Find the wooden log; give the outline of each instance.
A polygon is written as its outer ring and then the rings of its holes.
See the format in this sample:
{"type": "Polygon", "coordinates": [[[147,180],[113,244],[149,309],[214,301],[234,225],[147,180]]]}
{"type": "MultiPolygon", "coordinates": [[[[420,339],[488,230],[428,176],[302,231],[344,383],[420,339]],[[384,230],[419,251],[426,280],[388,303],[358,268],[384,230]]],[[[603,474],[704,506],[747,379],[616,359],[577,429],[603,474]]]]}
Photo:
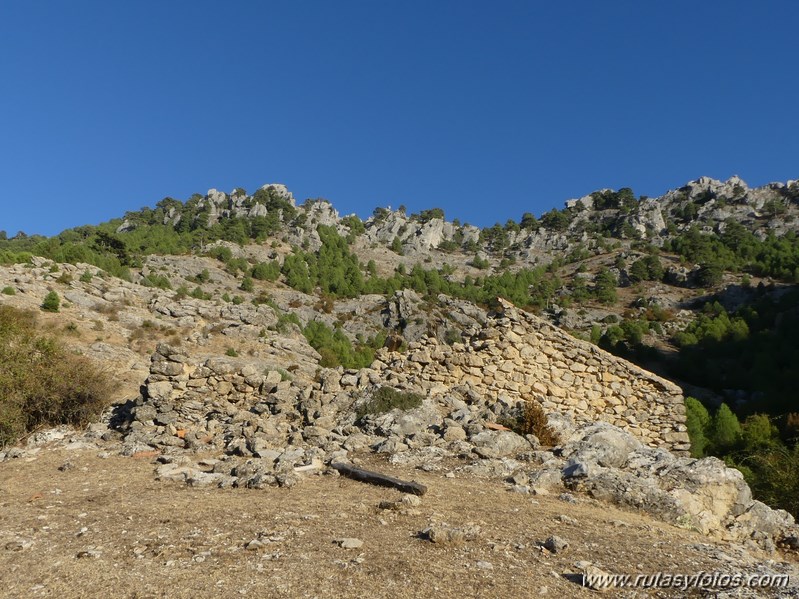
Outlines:
{"type": "Polygon", "coordinates": [[[352,479],[376,485],[392,487],[409,494],[422,495],[426,493],[427,487],[423,484],[412,481],[405,481],[386,475],[376,472],[358,468],[350,464],[339,462],[335,462],[330,465],[342,474],[352,479]]]}

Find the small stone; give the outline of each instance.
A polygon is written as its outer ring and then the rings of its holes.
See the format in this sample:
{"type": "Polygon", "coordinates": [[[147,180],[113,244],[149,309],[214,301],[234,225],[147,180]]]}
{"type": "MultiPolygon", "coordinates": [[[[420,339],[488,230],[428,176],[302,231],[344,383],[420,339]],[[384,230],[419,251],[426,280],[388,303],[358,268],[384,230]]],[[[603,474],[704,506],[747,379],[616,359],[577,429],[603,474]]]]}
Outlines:
{"type": "Polygon", "coordinates": [[[334,540],[336,544],[345,549],[360,549],[363,545],[363,540],[356,538],[345,537],[334,540]]]}
{"type": "Polygon", "coordinates": [[[544,547],[548,550],[553,553],[560,553],[564,551],[568,546],[568,542],[562,538],[554,535],[548,537],[544,543],[544,547]]]}
{"type": "Polygon", "coordinates": [[[93,548],[89,548],[89,549],[81,551],[77,553],[76,557],[80,559],[87,558],[95,559],[101,557],[101,552],[93,548]]]}
{"type": "Polygon", "coordinates": [[[413,507],[417,507],[421,505],[421,499],[415,495],[406,494],[401,497],[400,502],[407,506],[413,507]]]}
{"type": "Polygon", "coordinates": [[[9,551],[22,551],[31,547],[33,543],[28,540],[15,540],[9,542],[5,544],[5,549],[9,551]]]}
{"type": "Polygon", "coordinates": [[[280,487],[290,488],[301,482],[302,478],[293,471],[286,472],[277,473],[276,478],[277,482],[280,487]]]}
{"type": "Polygon", "coordinates": [[[71,462],[67,461],[60,466],[58,467],[58,471],[65,472],[74,468],[73,464],[71,462]]]}
{"type": "Polygon", "coordinates": [[[610,574],[593,565],[590,564],[582,568],[583,572],[583,578],[582,582],[583,586],[599,591],[605,591],[609,589],[606,582],[610,577],[610,574]]]}
{"type": "Polygon", "coordinates": [[[482,569],[489,570],[493,570],[494,566],[491,562],[483,561],[481,560],[476,563],[477,568],[482,569]]]}
{"type": "Polygon", "coordinates": [[[461,528],[451,527],[440,525],[435,525],[421,532],[432,542],[438,544],[458,544],[464,541],[472,541],[478,538],[480,531],[480,527],[476,526],[468,526],[461,528]]]}

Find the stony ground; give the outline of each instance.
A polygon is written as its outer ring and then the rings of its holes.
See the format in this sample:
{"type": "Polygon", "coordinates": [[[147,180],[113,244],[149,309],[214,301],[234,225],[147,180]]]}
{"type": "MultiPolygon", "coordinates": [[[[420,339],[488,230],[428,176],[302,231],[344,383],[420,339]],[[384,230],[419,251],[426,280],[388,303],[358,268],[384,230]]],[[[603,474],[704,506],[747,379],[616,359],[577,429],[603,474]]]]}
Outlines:
{"type": "MultiPolygon", "coordinates": [[[[792,573],[792,585],[799,583],[797,563],[784,564],[785,556],[754,553],[579,496],[572,502],[553,496],[530,496],[511,492],[499,481],[451,474],[457,463],[432,474],[393,466],[374,456],[364,456],[361,465],[429,486],[419,505],[396,510],[380,509],[379,503],[401,499],[399,491],[360,483],[328,473],[309,474],[304,482],[290,489],[199,489],[153,480],[156,456],[144,453],[127,459],[101,447],[45,448],[0,463],[0,570],[4,597],[234,597],[589,597],[594,592],[581,586],[578,562],[590,562],[612,574],[629,574],[761,571],[792,573]],[[422,532],[432,526],[440,533],[456,527],[455,542],[433,542],[422,532]],[[553,534],[569,544],[556,554],[541,546],[553,534]],[[348,550],[335,541],[345,538],[360,539],[362,546],[348,550]]],[[[622,597],[680,597],[692,594],[679,590],[615,590],[607,595],[622,597]]],[[[736,592],[724,596],[769,596],[768,592],[736,592]]],[[[798,596],[796,587],[770,596],[798,596]]]]}

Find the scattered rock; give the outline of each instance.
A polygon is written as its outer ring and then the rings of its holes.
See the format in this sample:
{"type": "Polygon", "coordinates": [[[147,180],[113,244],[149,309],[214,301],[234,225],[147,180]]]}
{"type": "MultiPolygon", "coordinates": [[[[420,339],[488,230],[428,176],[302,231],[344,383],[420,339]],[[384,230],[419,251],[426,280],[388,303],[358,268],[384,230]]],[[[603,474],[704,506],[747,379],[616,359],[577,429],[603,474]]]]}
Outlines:
{"type": "Polygon", "coordinates": [[[607,582],[611,575],[607,572],[594,565],[589,562],[578,562],[578,567],[582,572],[582,585],[593,590],[604,592],[612,589],[607,582]]]}
{"type": "Polygon", "coordinates": [[[7,542],[4,547],[8,551],[22,551],[29,548],[33,545],[33,541],[21,539],[11,541],[7,542]]]}
{"type": "Polygon", "coordinates": [[[344,549],[360,549],[363,545],[362,539],[347,537],[335,539],[335,543],[340,547],[344,549]]]}
{"type": "Polygon", "coordinates": [[[569,544],[566,540],[558,536],[553,535],[544,540],[543,546],[553,554],[561,553],[566,550],[569,544]]]}
{"type": "Polygon", "coordinates": [[[480,535],[480,526],[469,525],[461,528],[442,525],[432,525],[420,533],[432,542],[438,544],[459,544],[465,541],[475,541],[480,535]]]}

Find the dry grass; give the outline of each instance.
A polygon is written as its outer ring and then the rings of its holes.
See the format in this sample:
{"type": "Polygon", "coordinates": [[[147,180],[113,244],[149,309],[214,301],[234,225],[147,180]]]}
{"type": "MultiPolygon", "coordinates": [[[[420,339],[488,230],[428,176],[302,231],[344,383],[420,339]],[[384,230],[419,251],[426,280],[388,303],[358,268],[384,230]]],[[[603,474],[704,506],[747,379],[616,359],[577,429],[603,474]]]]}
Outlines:
{"type": "MultiPolygon", "coordinates": [[[[464,477],[446,478],[443,473],[459,463],[446,464],[442,472],[427,473],[394,467],[371,456],[363,466],[406,479],[415,479],[429,487],[418,508],[405,512],[378,509],[380,502],[399,500],[399,492],[338,477],[311,475],[293,489],[206,489],[153,481],[153,458],[98,457],[98,449],[78,451],[44,450],[32,461],[15,460],[0,464],[0,571],[4,571],[4,597],[236,597],[337,598],[341,597],[458,599],[470,597],[597,597],[568,576],[576,572],[575,561],[588,560],[613,573],[710,572],[723,568],[713,551],[731,552],[729,546],[700,535],[586,499],[571,505],[552,497],[535,497],[507,492],[501,482],[464,477]],[[475,539],[456,544],[430,542],[419,533],[432,524],[481,529],[475,539]],[[553,533],[569,542],[568,550],[554,555],[539,546],[553,533]],[[363,541],[362,549],[344,550],[333,542],[340,537],[357,537],[363,541]]],[[[680,589],[648,591],[611,591],[612,597],[673,597],[700,596],[680,589]]]]}
{"type": "Polygon", "coordinates": [[[120,306],[115,303],[109,303],[107,304],[101,304],[96,306],[95,309],[98,313],[105,315],[108,321],[119,321],[119,316],[120,306]]]}

